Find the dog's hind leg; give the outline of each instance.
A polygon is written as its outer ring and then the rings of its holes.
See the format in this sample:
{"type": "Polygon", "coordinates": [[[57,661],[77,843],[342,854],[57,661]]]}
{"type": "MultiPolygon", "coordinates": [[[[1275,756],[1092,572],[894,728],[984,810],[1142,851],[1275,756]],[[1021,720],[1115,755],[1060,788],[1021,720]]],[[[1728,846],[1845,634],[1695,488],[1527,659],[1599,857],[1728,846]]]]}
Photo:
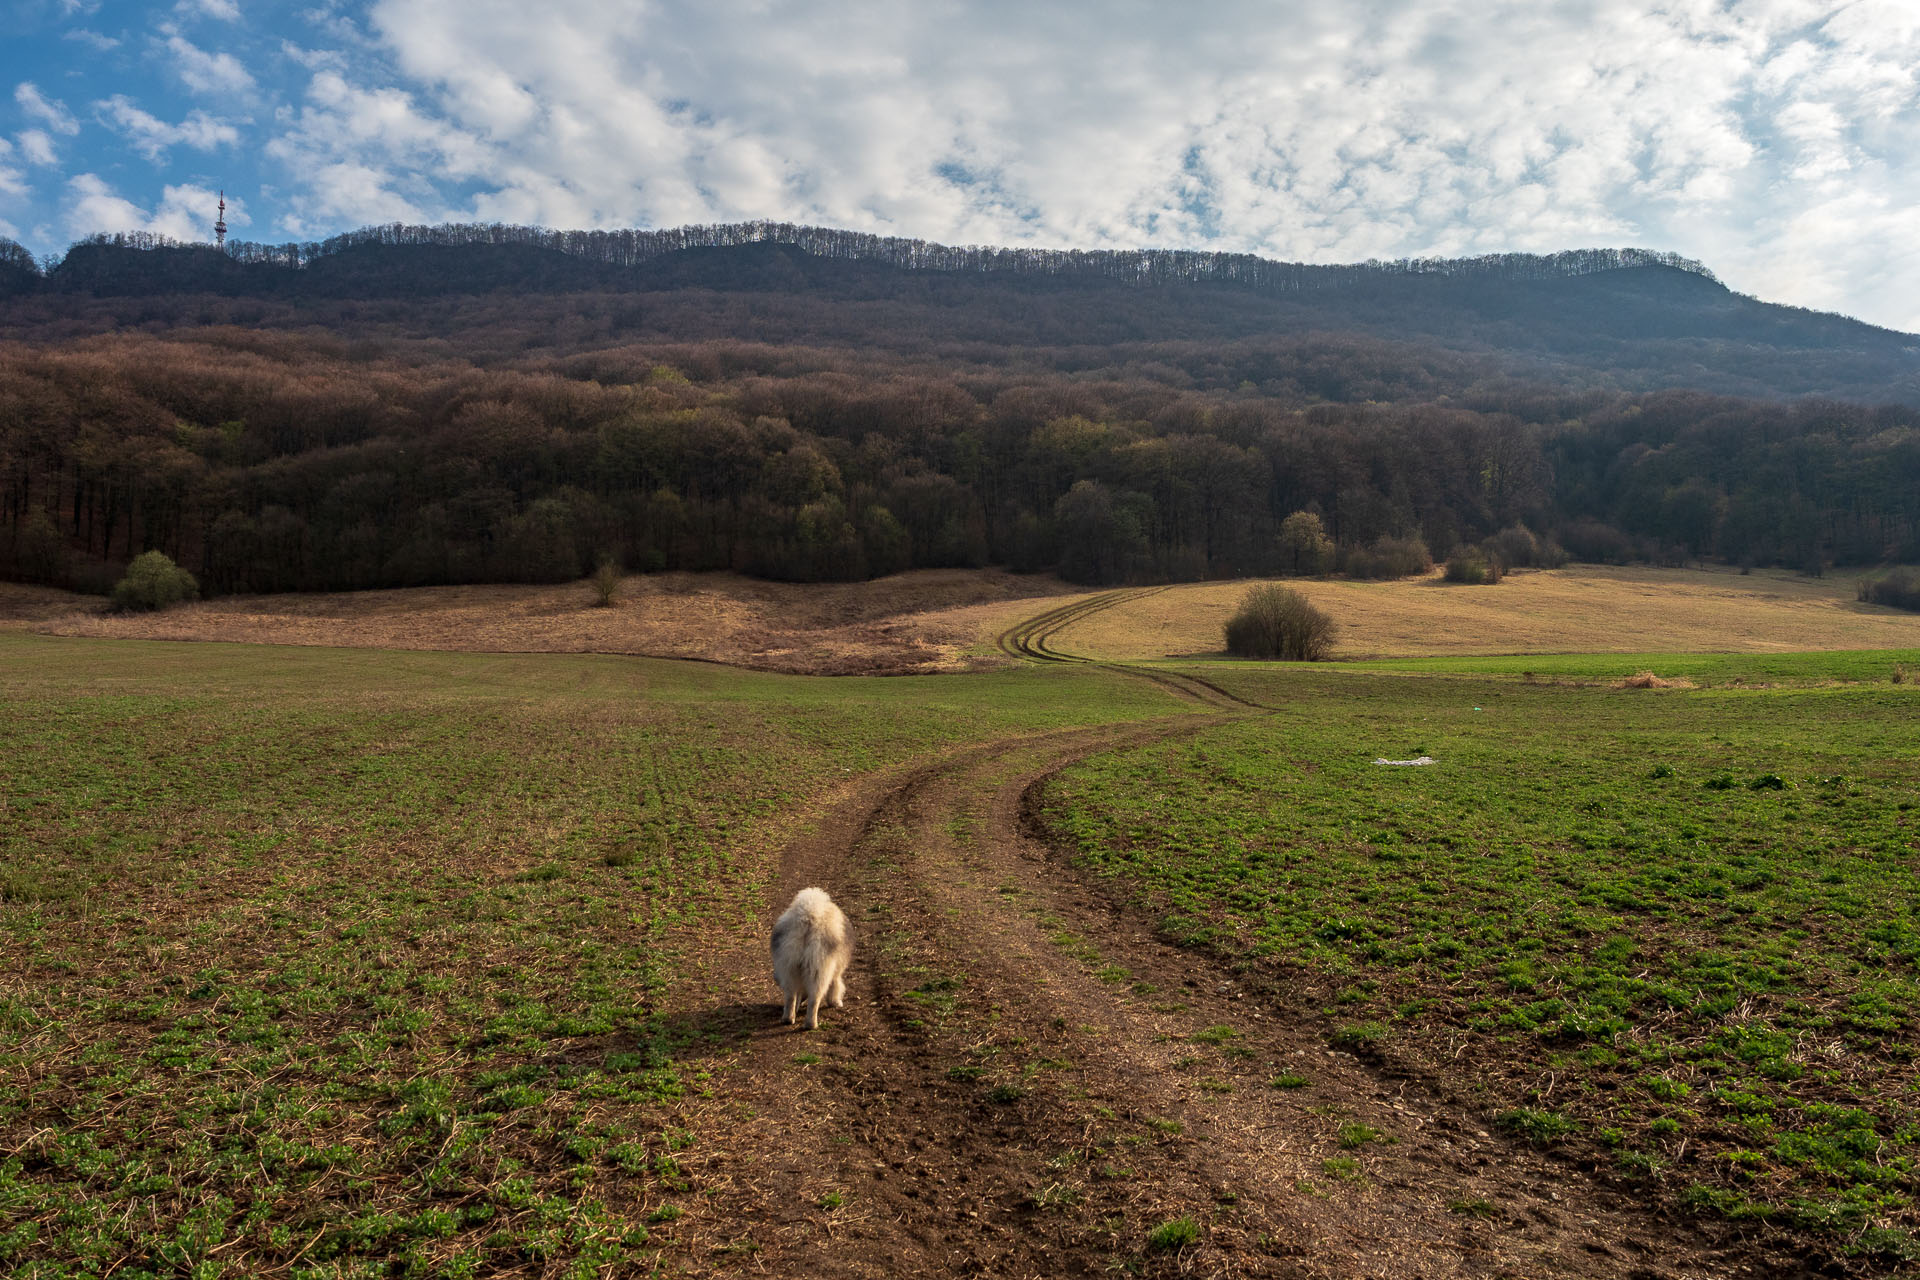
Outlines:
{"type": "Polygon", "coordinates": [[[791,1025],[796,1021],[798,1004],[800,997],[797,988],[793,991],[785,993],[787,997],[784,1008],[784,1016],[783,1020],[786,1025],[791,1025]]]}
{"type": "Polygon", "coordinates": [[[833,992],[831,1000],[832,1007],[838,1008],[843,1007],[846,988],[843,969],[836,972],[833,985],[833,992]]]}
{"type": "Polygon", "coordinates": [[[808,997],[809,1020],[808,1030],[818,1029],[820,1011],[832,984],[828,975],[823,972],[813,976],[808,997]]]}

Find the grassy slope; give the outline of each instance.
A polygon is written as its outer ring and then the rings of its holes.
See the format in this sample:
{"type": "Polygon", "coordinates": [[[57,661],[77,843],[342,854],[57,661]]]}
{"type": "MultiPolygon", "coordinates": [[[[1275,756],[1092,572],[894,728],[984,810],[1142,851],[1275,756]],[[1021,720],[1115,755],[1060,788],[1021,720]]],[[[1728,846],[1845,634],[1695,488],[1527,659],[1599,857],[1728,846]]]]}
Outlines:
{"type": "Polygon", "coordinates": [[[967,679],[811,680],[625,658],[438,654],[0,638],[0,1080],[0,1270],[26,1275],[246,1274],[277,1266],[317,1275],[388,1274],[389,1262],[448,1276],[513,1266],[592,1266],[641,1255],[685,1188],[674,1153],[700,1136],[666,1130],[663,1105],[703,1078],[698,1031],[659,1013],[664,992],[696,970],[700,937],[751,935],[790,815],[859,774],[946,746],[1012,732],[1166,713],[1179,705],[1135,679],[1027,669],[967,679]]]}
{"type": "MultiPolygon", "coordinates": [[[[1521,660],[1487,662],[1499,677],[1432,673],[1475,665],[1454,658],[1348,670],[1210,666],[1208,674],[1280,709],[1270,718],[1219,727],[1190,740],[1096,758],[1062,774],[1049,793],[1049,813],[1089,867],[1152,905],[1171,933],[1291,975],[1324,1004],[1335,1041],[1417,1062],[1479,1091],[1478,1103],[1537,1139],[1569,1142],[1609,1168],[1719,1213],[1841,1228],[1848,1247],[1912,1252],[1920,1139],[1920,1088],[1914,1081],[1920,954],[1920,690],[1890,681],[1891,654],[1659,659],[1661,668],[1718,680],[1719,687],[1657,692],[1515,678],[1521,660]],[[1432,768],[1381,768],[1372,759],[1436,758],[1432,768]],[[1754,690],[1733,679],[1801,682],[1754,690]]],[[[1614,673],[1618,659],[1566,659],[1553,665],[1561,678],[1614,673]]]]}
{"type": "MultiPolygon", "coordinates": [[[[1729,571],[1576,565],[1563,570],[1521,572],[1492,587],[1448,585],[1436,577],[1391,582],[1291,579],[1283,581],[1332,615],[1339,627],[1334,656],[1348,658],[1447,655],[1659,651],[1682,652],[1787,652],[1920,646],[1920,615],[1857,602],[1853,580],[1838,575],[1816,579],[1771,570],[1742,575],[1729,571]]],[[[1135,660],[1221,652],[1223,625],[1252,583],[1242,581],[1180,585],[1091,616],[1062,630],[1053,640],[1058,649],[1110,660],[1135,660]]]]}

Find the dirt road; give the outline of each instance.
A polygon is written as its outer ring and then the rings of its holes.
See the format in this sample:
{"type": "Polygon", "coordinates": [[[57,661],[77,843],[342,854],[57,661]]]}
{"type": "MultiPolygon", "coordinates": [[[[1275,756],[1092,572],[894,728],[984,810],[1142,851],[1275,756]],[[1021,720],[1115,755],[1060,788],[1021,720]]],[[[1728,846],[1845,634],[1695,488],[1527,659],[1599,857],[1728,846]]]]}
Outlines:
{"type": "MultiPolygon", "coordinates": [[[[1033,827],[1032,797],[1050,773],[1095,752],[1196,731],[1223,718],[1260,713],[1210,685],[1184,684],[1194,710],[1149,724],[1068,731],[990,744],[866,784],[786,850],[772,913],[800,886],[822,884],[847,908],[860,940],[847,1003],[811,1034],[778,1026],[763,939],[744,939],[717,963],[702,1007],[685,1011],[727,1047],[711,1093],[689,1113],[688,1177],[705,1195],[669,1233],[677,1266],[694,1273],[836,1276],[1051,1276],[1123,1274],[1336,1277],[1566,1276],[1687,1277],[1794,1274],[1791,1263],[1669,1221],[1557,1159],[1498,1134],[1444,1082],[1412,1079],[1328,1047],[1329,1020],[1274,979],[1236,973],[1156,939],[1149,919],[1061,863],[1033,827]]],[[[1010,652],[1044,649],[1045,623],[1024,629],[1010,652]]]]}

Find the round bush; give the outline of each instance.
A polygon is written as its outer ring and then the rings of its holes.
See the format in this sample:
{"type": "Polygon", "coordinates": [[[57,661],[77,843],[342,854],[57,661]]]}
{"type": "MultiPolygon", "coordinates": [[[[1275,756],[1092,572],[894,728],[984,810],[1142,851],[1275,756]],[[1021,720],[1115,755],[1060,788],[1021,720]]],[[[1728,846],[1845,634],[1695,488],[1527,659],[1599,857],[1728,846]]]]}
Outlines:
{"type": "Polygon", "coordinates": [[[1474,551],[1457,552],[1446,563],[1444,578],[1445,582],[1475,585],[1488,585],[1498,583],[1502,576],[1499,560],[1484,556],[1474,551]]]}
{"type": "Polygon", "coordinates": [[[156,550],[143,553],[131,562],[125,574],[112,590],[113,608],[122,611],[149,611],[161,609],[197,597],[199,588],[193,575],[180,568],[165,553],[156,550]]]}
{"type": "Polygon", "coordinates": [[[1330,649],[1336,628],[1332,619],[1294,590],[1274,585],[1263,585],[1250,590],[1224,628],[1228,653],[1247,658],[1309,661],[1325,659],[1330,649]]]}

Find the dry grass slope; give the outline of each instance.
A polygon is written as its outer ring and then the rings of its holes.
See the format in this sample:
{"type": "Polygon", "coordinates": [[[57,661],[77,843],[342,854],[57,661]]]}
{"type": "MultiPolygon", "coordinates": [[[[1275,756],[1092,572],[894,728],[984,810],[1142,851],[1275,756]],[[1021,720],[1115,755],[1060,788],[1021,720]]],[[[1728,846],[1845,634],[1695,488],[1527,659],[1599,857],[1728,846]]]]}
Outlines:
{"type": "Polygon", "coordinates": [[[598,608],[589,583],[439,587],[347,593],[225,597],[149,615],[119,616],[104,612],[101,600],[42,588],[0,584],[0,629],[75,636],[449,651],[607,653],[707,659],[764,670],[820,674],[932,673],[988,664],[964,656],[979,633],[1004,613],[1014,617],[1039,608],[1033,601],[1073,590],[1051,577],[1014,575],[1000,570],[923,570],[866,583],[798,585],[760,581],[735,575],[674,573],[624,579],[616,608],[598,608]]]}
{"type": "MultiPolygon", "coordinates": [[[[1920,616],[1857,602],[1851,577],[1803,578],[1790,573],[1582,566],[1516,574],[1490,587],[1445,585],[1437,575],[1394,582],[1286,581],[1339,623],[1334,658],[1581,652],[1780,652],[1920,647],[1920,616]]],[[[1063,629],[1049,641],[1059,650],[1106,660],[1135,660],[1222,652],[1222,626],[1250,585],[1243,581],[1180,586],[1094,614],[1063,629]]]]}
{"type": "MultiPolygon", "coordinates": [[[[998,570],[923,570],[866,583],[794,585],[721,574],[676,573],[624,579],[618,608],[596,608],[590,585],[442,587],[340,594],[227,597],[145,616],[110,616],[96,599],[40,588],[0,584],[0,631],[121,638],[488,652],[595,652],[704,659],[764,670],[817,674],[890,674],[947,672],[1003,665],[994,637],[1045,611],[1095,597],[1049,576],[1021,576],[998,570]]],[[[1338,622],[1334,658],[1584,652],[1767,652],[1920,647],[1920,616],[1857,601],[1852,578],[1583,565],[1514,575],[1495,587],[1452,587],[1433,577],[1393,582],[1286,580],[1338,622]]],[[[1121,661],[1220,653],[1223,623],[1252,584],[1238,581],[1155,588],[1063,624],[1046,642],[1059,653],[1121,661]]]]}

